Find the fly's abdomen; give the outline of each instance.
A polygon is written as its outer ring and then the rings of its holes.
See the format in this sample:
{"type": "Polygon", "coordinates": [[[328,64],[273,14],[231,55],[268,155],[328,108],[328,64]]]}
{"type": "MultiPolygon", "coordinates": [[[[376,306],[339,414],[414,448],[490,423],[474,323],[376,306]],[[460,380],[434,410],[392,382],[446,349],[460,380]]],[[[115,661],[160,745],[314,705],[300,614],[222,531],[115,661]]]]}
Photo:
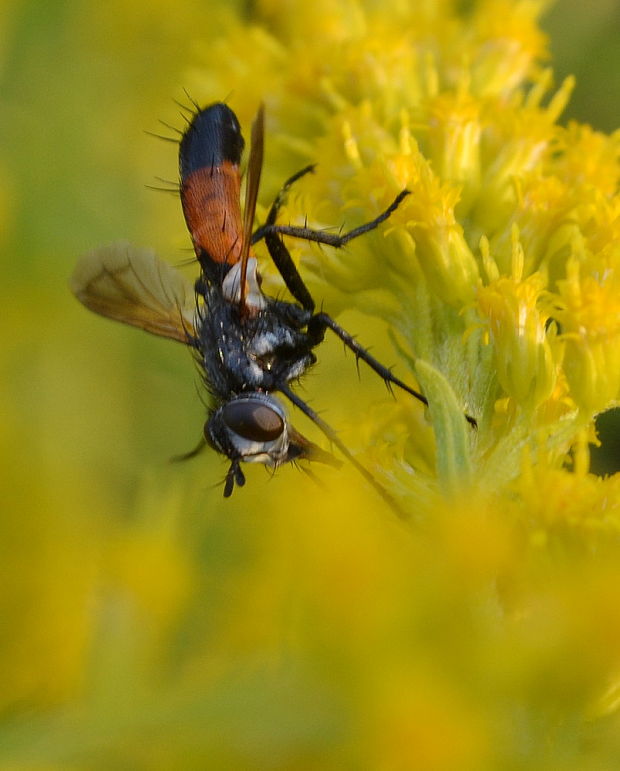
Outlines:
{"type": "Polygon", "coordinates": [[[181,182],[181,197],[184,215],[199,260],[205,252],[214,262],[232,265],[239,260],[242,237],[242,225],[240,207],[240,178],[239,165],[244,143],[238,121],[232,110],[222,103],[216,103],[202,110],[195,115],[180,143],[179,162],[181,182]]]}

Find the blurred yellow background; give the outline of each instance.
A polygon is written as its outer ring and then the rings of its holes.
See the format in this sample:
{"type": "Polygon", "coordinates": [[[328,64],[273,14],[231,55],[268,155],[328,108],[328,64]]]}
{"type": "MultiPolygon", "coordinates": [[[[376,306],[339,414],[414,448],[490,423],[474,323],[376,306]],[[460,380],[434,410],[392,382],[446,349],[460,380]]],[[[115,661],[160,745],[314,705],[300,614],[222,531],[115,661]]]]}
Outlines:
{"type": "MultiPolygon", "coordinates": [[[[504,559],[505,533],[486,533],[479,569],[464,564],[454,532],[411,541],[351,470],[321,469],[324,489],[291,467],[272,478],[263,468],[249,469],[247,487],[224,502],[219,485],[226,467],[212,451],[187,464],[170,465],[167,458],[195,446],[204,420],[195,365],[184,348],[88,314],[68,292],[67,280],[78,256],[100,244],[120,239],[151,247],[174,264],[189,257],[179,201],[145,188],[157,178],[176,179],[176,148],[143,132],[163,132],[159,119],[180,126],[176,104],[197,65],[196,41],[217,36],[218,15],[207,0],[149,3],[7,0],[1,6],[0,220],[2,339],[0,554],[2,639],[0,650],[0,769],[181,768],[410,769],[554,768],[530,750],[543,745],[553,699],[520,678],[527,665],[512,661],[511,640],[491,640],[496,606],[485,588],[496,559],[504,559]],[[502,684],[515,702],[502,704],[493,677],[512,679],[502,684]],[[538,708],[517,710],[521,688],[538,708]],[[404,749],[411,741],[419,749],[414,761],[404,749]],[[496,710],[501,729],[488,727],[496,710]],[[504,742],[505,753],[488,748],[504,742]]],[[[620,11],[613,0],[560,0],[547,18],[558,77],[573,71],[579,79],[569,114],[605,131],[617,128],[620,91],[620,11]]],[[[382,385],[364,371],[360,388],[353,360],[337,344],[325,343],[319,368],[306,378],[304,394],[333,424],[345,426],[386,398],[382,385]]],[[[376,346],[387,345],[382,326],[352,316],[346,324],[376,346]]],[[[523,647],[544,645],[545,632],[532,625],[523,647]]],[[[549,660],[563,653],[560,634],[549,646],[549,660]]],[[[247,13],[252,3],[228,2],[229,12],[247,13]]],[[[620,759],[620,743],[609,734],[609,753],[620,759]]],[[[586,768],[569,756],[563,768],[586,768]]],[[[463,532],[476,533],[476,522],[462,524],[463,532]]]]}

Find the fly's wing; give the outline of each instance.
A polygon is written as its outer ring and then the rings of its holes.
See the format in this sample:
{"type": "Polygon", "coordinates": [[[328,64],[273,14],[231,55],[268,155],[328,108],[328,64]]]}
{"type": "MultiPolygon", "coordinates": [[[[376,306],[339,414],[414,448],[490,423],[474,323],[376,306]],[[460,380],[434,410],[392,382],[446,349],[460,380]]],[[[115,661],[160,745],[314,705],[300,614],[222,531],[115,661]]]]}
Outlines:
{"type": "Polygon", "coordinates": [[[242,247],[240,257],[240,306],[245,307],[246,281],[249,254],[263,160],[264,136],[264,105],[261,103],[252,126],[250,153],[248,164],[247,180],[243,221],[242,247]]]}
{"type": "Polygon", "coordinates": [[[181,273],[159,258],[151,250],[136,248],[124,242],[98,248],[83,256],[77,264],[70,281],[70,288],[77,298],[89,309],[103,316],[141,328],[151,333],[185,343],[194,331],[195,297],[193,286],[181,273]]]}
{"type": "Polygon", "coordinates": [[[343,464],[329,452],[325,451],[298,432],[293,426],[288,424],[288,432],[290,441],[289,448],[289,456],[288,460],[294,460],[302,458],[338,468],[343,464]]]}

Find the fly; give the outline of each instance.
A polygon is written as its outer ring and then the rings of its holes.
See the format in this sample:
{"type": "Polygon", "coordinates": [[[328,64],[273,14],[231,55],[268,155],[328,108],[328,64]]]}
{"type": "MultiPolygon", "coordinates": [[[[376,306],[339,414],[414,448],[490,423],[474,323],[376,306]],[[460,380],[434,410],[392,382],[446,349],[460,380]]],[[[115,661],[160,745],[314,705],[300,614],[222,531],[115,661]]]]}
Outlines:
{"type": "MultiPolygon", "coordinates": [[[[253,124],[243,217],[240,205],[240,164],[244,143],[238,118],[226,104],[217,103],[196,111],[181,138],[179,151],[180,193],[184,215],[201,273],[194,286],[181,274],[151,252],[122,244],[100,248],[80,259],[71,281],[72,291],[85,306],[102,315],[184,343],[194,350],[211,402],[200,445],[187,458],[208,444],[231,461],[224,484],[225,498],[246,482],[241,463],[261,463],[274,468],[288,462],[304,459],[338,464],[333,457],[306,438],[291,425],[279,393],[308,417],[391,506],[398,508],[391,496],[345,446],[334,430],[290,387],[316,360],[314,350],[322,341],[328,328],[389,385],[395,385],[427,405],[426,397],[395,376],[325,312],[319,312],[284,243],[283,236],[303,239],[338,248],[382,224],[410,192],[404,189],[378,217],[344,234],[335,234],[304,227],[277,224],[278,212],[291,185],[315,168],[309,165],[287,180],[272,205],[264,225],[252,231],[263,159],[264,115],[262,105],[253,124]],[[279,300],[263,293],[253,245],[263,241],[294,302],[279,300]]],[[[473,426],[475,419],[465,416],[473,426]]]]}

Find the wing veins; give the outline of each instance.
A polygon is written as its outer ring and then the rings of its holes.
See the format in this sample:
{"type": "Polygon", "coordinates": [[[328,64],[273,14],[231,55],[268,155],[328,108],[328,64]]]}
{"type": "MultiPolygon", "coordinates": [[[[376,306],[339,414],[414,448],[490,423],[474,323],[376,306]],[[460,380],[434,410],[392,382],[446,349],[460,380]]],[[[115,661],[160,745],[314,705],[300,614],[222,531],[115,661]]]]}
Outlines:
{"type": "Polygon", "coordinates": [[[248,164],[243,224],[243,233],[240,260],[241,264],[240,271],[240,308],[243,309],[245,305],[246,284],[247,268],[260,181],[263,160],[264,142],[264,104],[261,102],[252,126],[250,153],[248,164]]]}
{"type": "Polygon", "coordinates": [[[149,250],[138,250],[126,244],[116,244],[95,251],[83,257],[76,267],[71,284],[74,293],[86,307],[99,314],[168,338],[187,343],[188,338],[194,331],[194,306],[190,308],[189,303],[191,285],[184,276],[159,258],[149,250]]]}

